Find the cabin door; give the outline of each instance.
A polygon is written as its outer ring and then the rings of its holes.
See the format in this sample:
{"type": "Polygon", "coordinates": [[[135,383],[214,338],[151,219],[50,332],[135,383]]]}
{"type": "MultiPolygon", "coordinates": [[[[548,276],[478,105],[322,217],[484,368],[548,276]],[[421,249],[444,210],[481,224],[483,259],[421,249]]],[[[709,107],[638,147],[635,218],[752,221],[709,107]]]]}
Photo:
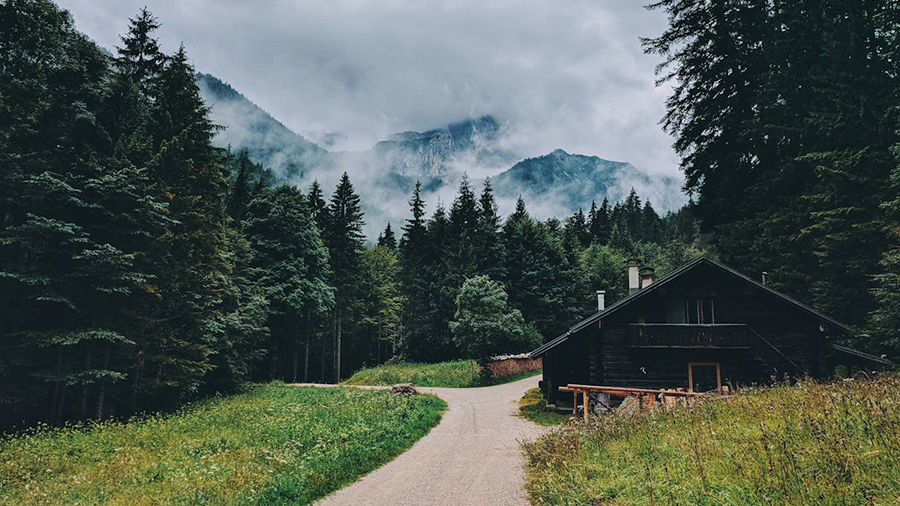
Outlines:
{"type": "Polygon", "coordinates": [[[721,369],[719,363],[710,363],[692,362],[688,364],[688,379],[689,391],[695,392],[722,391],[721,376],[721,369]]]}

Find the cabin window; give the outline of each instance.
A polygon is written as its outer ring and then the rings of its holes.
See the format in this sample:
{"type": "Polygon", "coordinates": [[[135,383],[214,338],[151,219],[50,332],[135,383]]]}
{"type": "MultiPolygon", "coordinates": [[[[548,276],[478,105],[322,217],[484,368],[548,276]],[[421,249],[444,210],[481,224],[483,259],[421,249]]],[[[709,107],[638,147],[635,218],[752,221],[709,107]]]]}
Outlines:
{"type": "Polygon", "coordinates": [[[690,324],[711,324],[715,323],[714,312],[714,305],[712,300],[708,299],[690,299],[686,301],[686,322],[690,324]]]}

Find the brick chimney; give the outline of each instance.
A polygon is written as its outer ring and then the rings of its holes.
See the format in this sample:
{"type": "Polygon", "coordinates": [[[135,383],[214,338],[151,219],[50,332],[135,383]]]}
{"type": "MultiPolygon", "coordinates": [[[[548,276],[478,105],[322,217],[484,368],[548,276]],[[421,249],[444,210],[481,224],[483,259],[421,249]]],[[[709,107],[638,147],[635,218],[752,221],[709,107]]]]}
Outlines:
{"type": "Polygon", "coordinates": [[[632,257],[626,261],[628,268],[628,294],[632,295],[640,290],[640,259],[632,257]]]}
{"type": "Polygon", "coordinates": [[[645,267],[640,269],[640,278],[641,280],[640,285],[641,289],[645,288],[652,284],[654,280],[655,269],[651,267],[645,267]]]}

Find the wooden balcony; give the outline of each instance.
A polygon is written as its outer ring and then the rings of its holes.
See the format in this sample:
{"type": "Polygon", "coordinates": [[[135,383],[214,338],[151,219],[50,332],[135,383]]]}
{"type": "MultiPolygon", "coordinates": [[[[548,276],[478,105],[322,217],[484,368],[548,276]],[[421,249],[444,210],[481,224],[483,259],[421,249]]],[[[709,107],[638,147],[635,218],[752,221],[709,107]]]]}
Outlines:
{"type": "Polygon", "coordinates": [[[629,324],[629,346],[636,348],[686,348],[709,349],[748,349],[750,337],[747,324],[655,324],[629,324]]]}

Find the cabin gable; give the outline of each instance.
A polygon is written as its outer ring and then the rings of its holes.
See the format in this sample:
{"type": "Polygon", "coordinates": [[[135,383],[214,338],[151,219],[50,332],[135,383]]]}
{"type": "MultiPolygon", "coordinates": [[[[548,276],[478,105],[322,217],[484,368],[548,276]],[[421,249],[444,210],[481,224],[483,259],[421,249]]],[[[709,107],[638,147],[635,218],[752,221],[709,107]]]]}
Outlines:
{"type": "Polygon", "coordinates": [[[544,356],[544,388],[549,403],[556,404],[562,398],[555,389],[570,383],[639,388],[703,388],[710,381],[733,385],[770,382],[772,378],[807,376],[826,377],[831,371],[829,335],[846,335],[851,329],[720,264],[701,258],[669,276],[601,312],[534,352],[544,356]]]}

